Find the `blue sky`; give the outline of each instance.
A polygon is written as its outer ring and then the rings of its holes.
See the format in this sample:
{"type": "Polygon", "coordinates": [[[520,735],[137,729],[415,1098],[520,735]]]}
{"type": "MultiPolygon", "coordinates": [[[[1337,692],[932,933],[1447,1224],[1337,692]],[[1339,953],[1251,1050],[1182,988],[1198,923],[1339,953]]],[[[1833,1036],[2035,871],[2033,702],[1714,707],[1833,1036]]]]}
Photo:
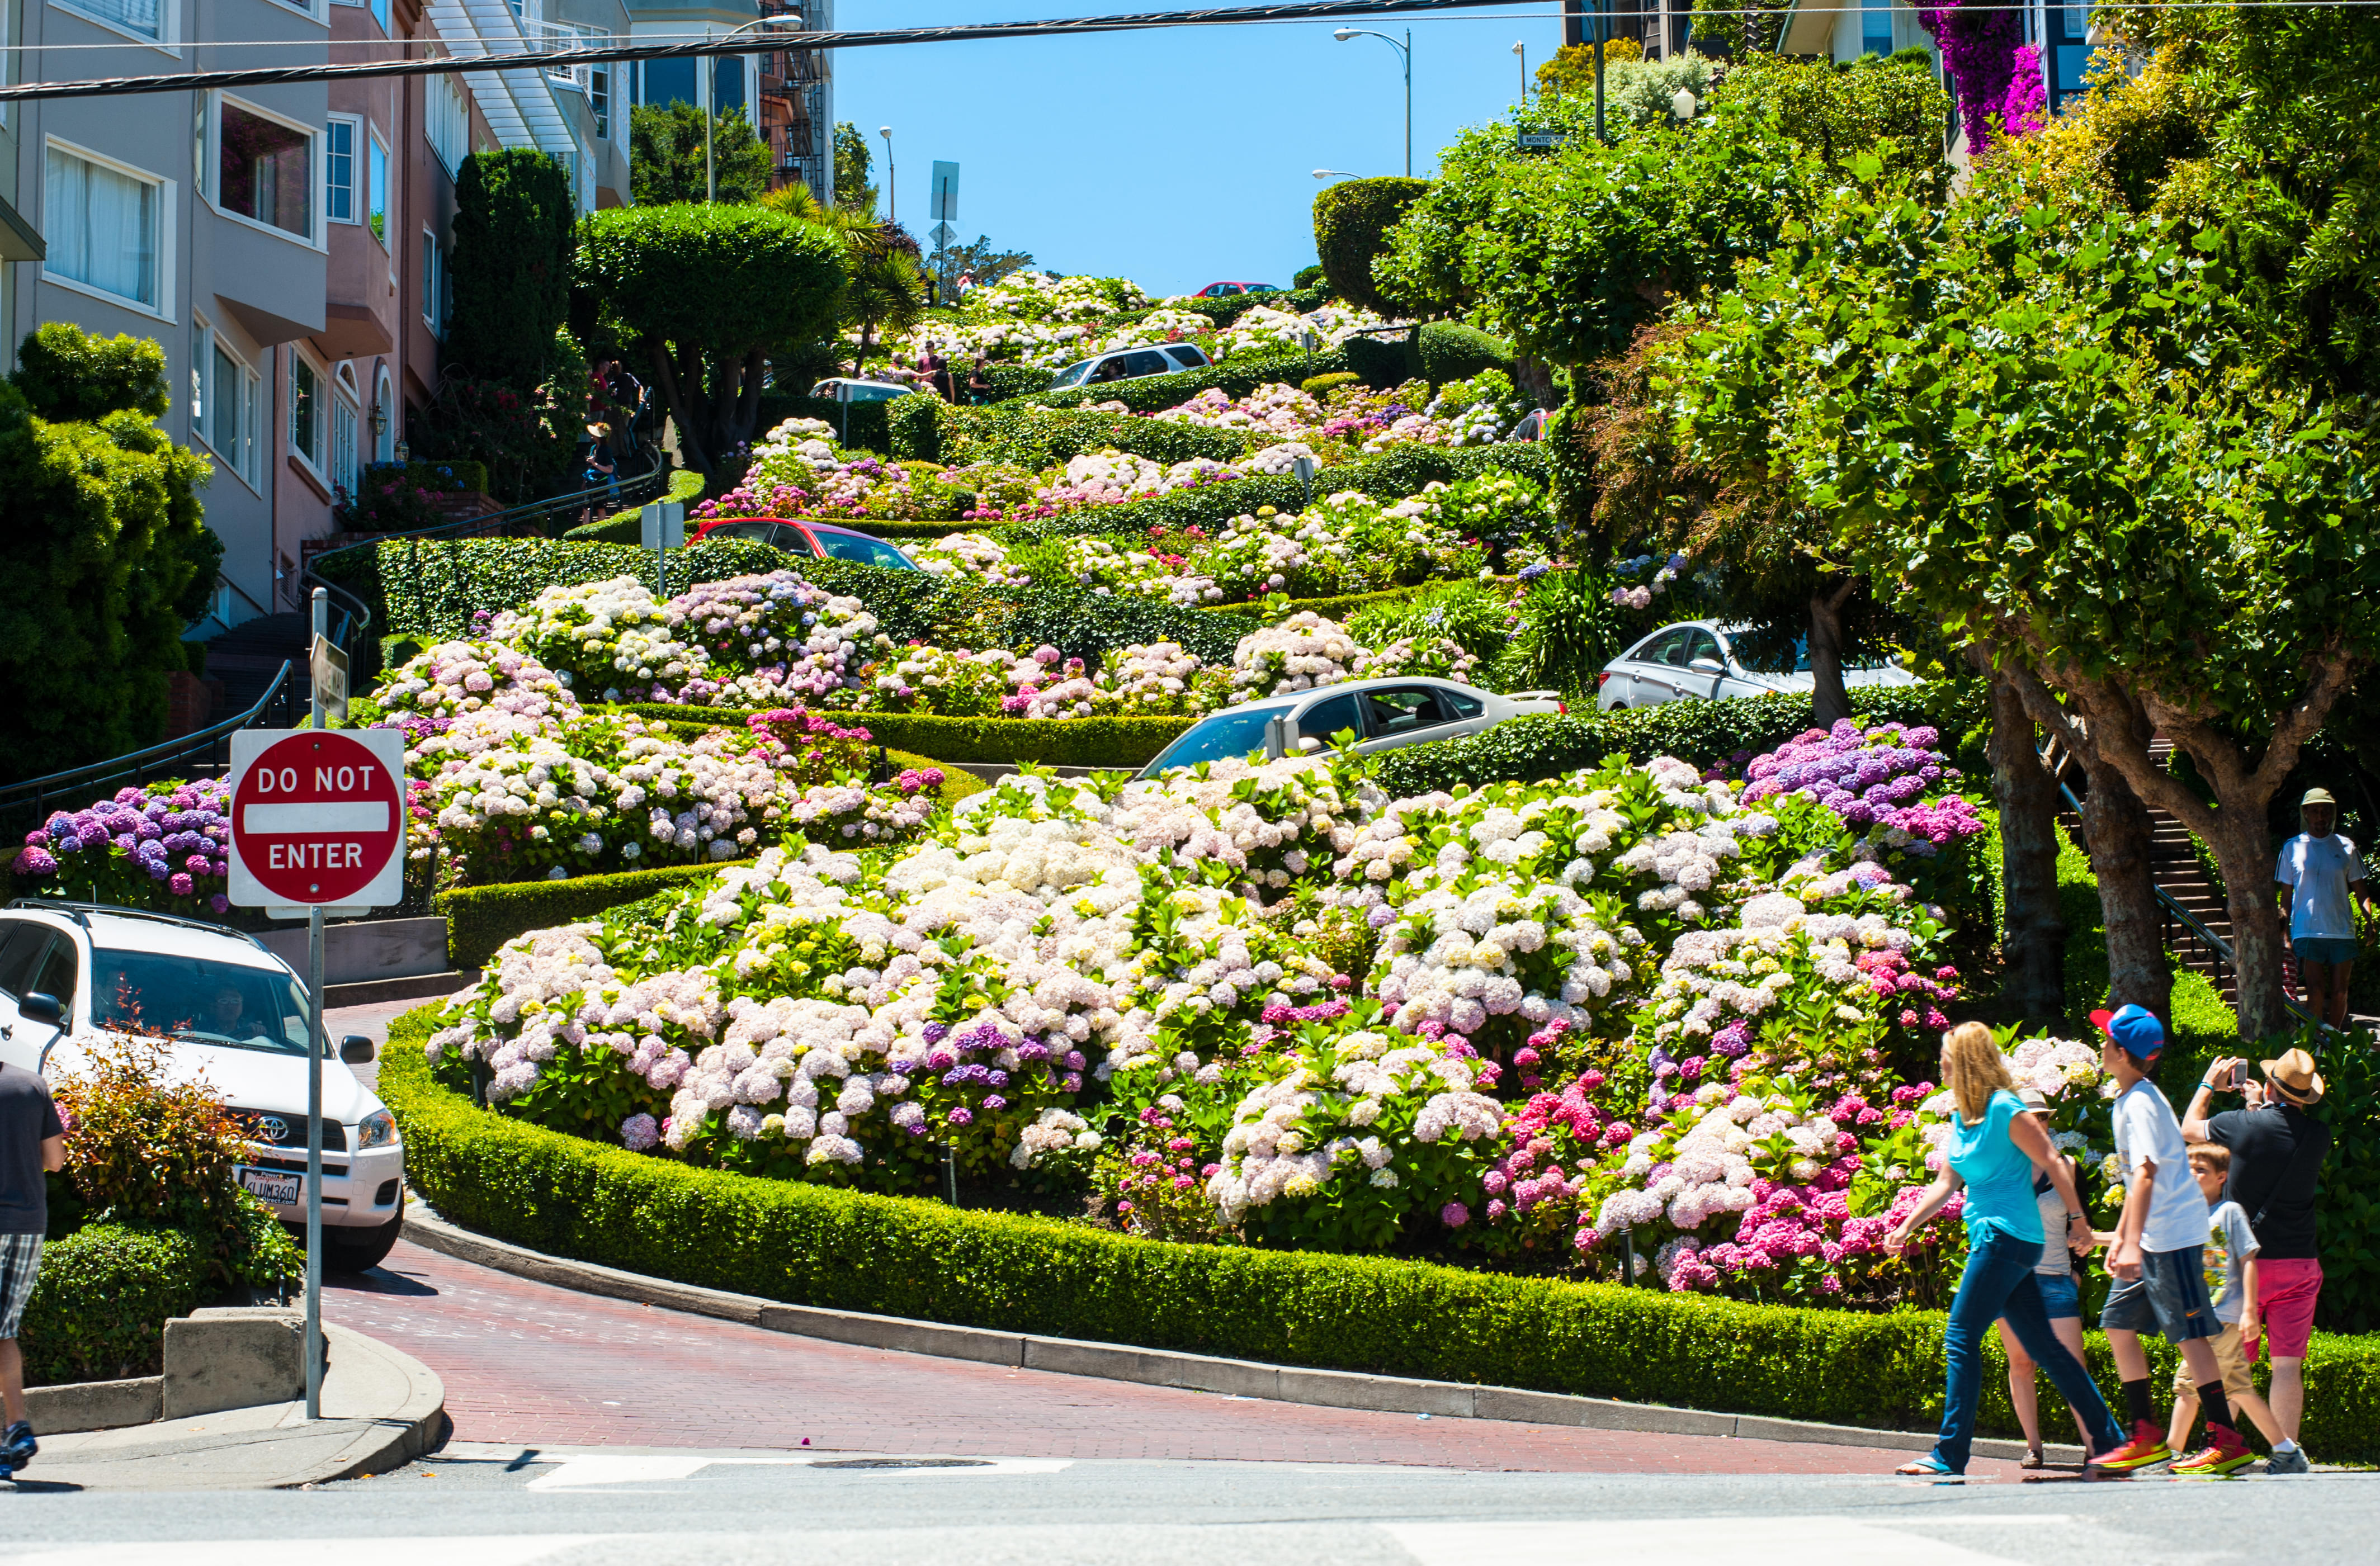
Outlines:
{"type": "MultiPolygon", "coordinates": [[[[984,234],[1062,273],[1130,276],[1156,295],[1190,292],[1218,279],[1286,283],[1314,258],[1310,215],[1318,166],[1375,176],[1402,172],[1402,84],[1397,52],[1376,39],[1333,40],[1340,25],[1414,34],[1414,170],[1426,178],[1459,127],[1500,116],[1516,98],[1520,73],[1511,45],[1524,41],[1531,73],[1560,43],[1559,4],[1540,1],[1432,17],[1373,18],[849,50],[836,59],[835,117],[860,126],[876,152],[875,182],[885,182],[880,126],[892,126],[900,219],[924,237],[933,160],[959,162],[961,237],[984,234]]],[[[840,0],[834,20],[844,29],[1035,18],[1160,8],[1139,0],[1108,5],[1063,0],[840,0]]]]}

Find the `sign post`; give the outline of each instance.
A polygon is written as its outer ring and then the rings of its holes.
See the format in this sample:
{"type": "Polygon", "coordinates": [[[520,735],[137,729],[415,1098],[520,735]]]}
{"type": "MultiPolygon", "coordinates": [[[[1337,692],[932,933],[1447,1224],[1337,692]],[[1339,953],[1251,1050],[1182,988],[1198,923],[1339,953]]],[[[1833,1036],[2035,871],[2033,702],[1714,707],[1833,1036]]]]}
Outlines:
{"type": "Polygon", "coordinates": [[[657,598],[668,599],[665,552],[668,548],[684,546],[684,504],[680,502],[657,502],[646,504],[640,510],[641,540],[644,547],[655,551],[657,559],[657,598]]]}
{"type": "MultiPolygon", "coordinates": [[[[231,736],[229,901],[237,906],[262,906],[278,918],[304,912],[309,921],[309,1050],[306,1202],[306,1409],[308,1419],[320,1418],[322,1362],[321,1305],[322,1109],[322,1067],[327,1046],[322,1025],[323,923],[326,912],[353,915],[402,901],[407,828],[403,735],[398,730],[328,731],[325,681],[316,679],[310,729],[239,732],[231,736]]],[[[317,588],[311,600],[317,647],[322,647],[327,593],[317,588]]]]}

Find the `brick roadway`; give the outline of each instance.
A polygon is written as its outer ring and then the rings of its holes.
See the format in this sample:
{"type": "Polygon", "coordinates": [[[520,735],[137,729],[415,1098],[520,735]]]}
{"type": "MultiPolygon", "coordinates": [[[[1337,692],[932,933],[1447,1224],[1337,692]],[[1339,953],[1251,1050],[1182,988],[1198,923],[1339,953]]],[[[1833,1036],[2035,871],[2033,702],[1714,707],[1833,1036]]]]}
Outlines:
{"type": "MultiPolygon", "coordinates": [[[[443,1378],[455,1439],[505,1443],[718,1448],[811,1449],[1067,1458],[1317,1462],[1560,1472],[1883,1474],[1911,1454],[1846,1447],[1597,1431],[1486,1420],[1436,1419],[1246,1400],[842,1345],[562,1290],[402,1243],[382,1270],[325,1284],[326,1317],[411,1353],[443,1378]]],[[[2014,1479],[2013,1465],[1977,1461],[1973,1475],[2014,1479]]]]}

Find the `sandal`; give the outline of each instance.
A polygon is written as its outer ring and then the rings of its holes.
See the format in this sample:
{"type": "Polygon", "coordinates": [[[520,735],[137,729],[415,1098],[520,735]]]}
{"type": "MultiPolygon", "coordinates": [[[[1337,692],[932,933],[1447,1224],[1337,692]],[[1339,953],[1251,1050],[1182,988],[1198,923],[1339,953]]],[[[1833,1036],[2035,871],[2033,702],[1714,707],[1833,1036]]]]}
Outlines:
{"type": "Polygon", "coordinates": [[[2043,1450],[2037,1447],[2029,1449],[2018,1465],[2024,1470],[2038,1470],[2046,1467],[2046,1461],[2043,1450]]]}
{"type": "Polygon", "coordinates": [[[1900,1465],[1894,1470],[1895,1475],[1905,1476],[1940,1478],[1960,1476],[1936,1457],[1930,1454],[1900,1465]]]}

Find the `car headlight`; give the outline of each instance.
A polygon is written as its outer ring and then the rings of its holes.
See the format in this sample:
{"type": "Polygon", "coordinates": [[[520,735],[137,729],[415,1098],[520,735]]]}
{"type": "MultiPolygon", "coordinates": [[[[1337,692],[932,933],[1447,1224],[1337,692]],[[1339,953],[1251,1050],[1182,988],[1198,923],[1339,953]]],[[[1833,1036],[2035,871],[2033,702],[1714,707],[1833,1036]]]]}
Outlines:
{"type": "Polygon", "coordinates": [[[392,1113],[385,1109],[367,1116],[358,1124],[358,1146],[359,1149],[368,1149],[391,1144],[396,1140],[396,1126],[392,1113]]]}

